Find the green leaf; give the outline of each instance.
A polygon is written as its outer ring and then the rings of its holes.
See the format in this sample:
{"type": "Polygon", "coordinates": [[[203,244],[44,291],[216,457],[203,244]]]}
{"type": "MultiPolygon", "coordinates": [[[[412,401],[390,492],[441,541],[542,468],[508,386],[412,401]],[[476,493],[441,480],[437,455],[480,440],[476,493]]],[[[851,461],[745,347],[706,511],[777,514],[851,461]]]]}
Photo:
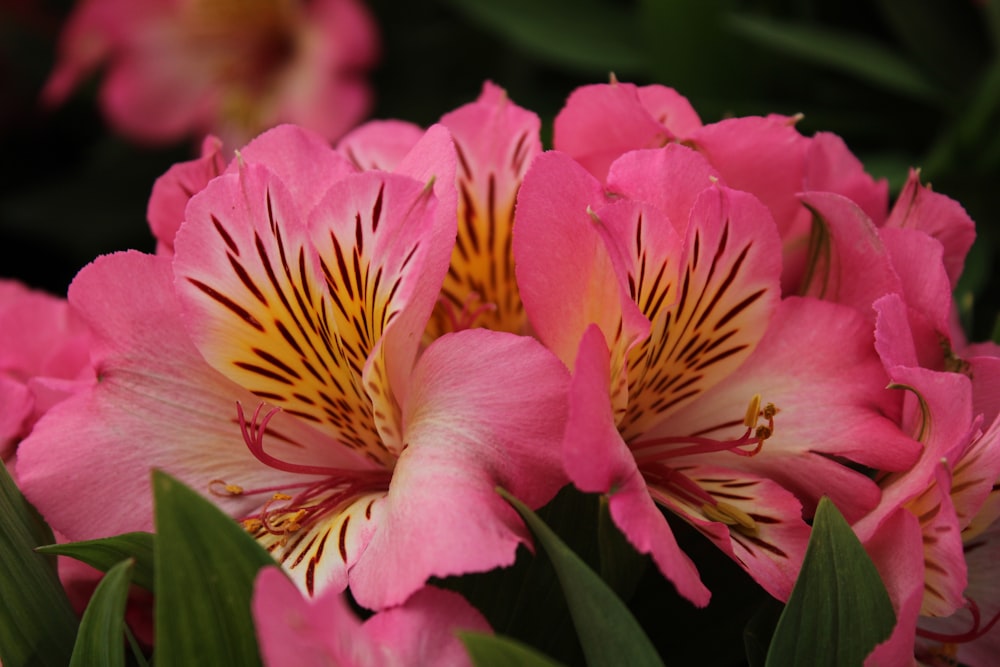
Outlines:
{"type": "Polygon", "coordinates": [[[824,497],[819,503],[808,547],[799,577],[775,630],[767,657],[766,666],[807,665],[814,667],[860,665],[876,645],[889,637],[895,624],[895,617],[889,597],[877,571],[855,534],[831,501],[824,497]]]}
{"type": "Polygon", "coordinates": [[[880,87],[922,102],[939,103],[943,98],[921,72],[906,60],[877,42],[863,37],[808,25],[778,22],[758,17],[735,14],[729,17],[728,25],[737,33],[763,47],[783,52],[791,56],[837,70],[880,87]]]}
{"type": "Polygon", "coordinates": [[[134,559],[132,582],[150,591],[154,591],[154,549],[155,535],[144,532],[132,532],[108,538],[52,545],[38,548],[39,553],[69,556],[105,572],[125,559],[134,559]]]}
{"type": "Polygon", "coordinates": [[[589,667],[615,666],[625,664],[633,666],[649,665],[662,667],[662,663],[650,641],[624,604],[604,582],[571,550],[559,539],[557,535],[526,506],[503,489],[497,488],[498,492],[519,512],[545,550],[552,562],[567,601],[589,667]]]}
{"type": "Polygon", "coordinates": [[[77,629],[78,621],[56,573],[54,559],[34,552],[35,547],[54,541],[51,532],[34,509],[20,493],[4,465],[0,464],[0,581],[0,659],[5,667],[19,667],[23,665],[42,665],[65,666],[70,659],[77,629]]]}
{"type": "Polygon", "coordinates": [[[633,39],[637,27],[635,17],[617,5],[583,0],[549,0],[542,2],[531,0],[448,0],[451,4],[470,19],[493,31],[521,49],[543,59],[584,72],[607,74],[613,71],[620,73],[642,72],[644,68],[644,60],[633,39]],[[572,17],[571,25],[567,26],[567,17],[572,17]]]}
{"type": "Polygon", "coordinates": [[[125,667],[125,650],[124,617],[133,563],[130,559],[122,561],[109,569],[95,590],[82,618],[71,660],[70,667],[85,667],[96,665],[107,667],[125,667]]]}
{"type": "Polygon", "coordinates": [[[255,577],[260,568],[275,562],[237,523],[195,492],[163,472],[153,471],[157,539],[155,545],[155,586],[157,591],[155,604],[156,642],[155,664],[159,667],[185,667],[198,664],[251,666],[260,664],[250,607],[255,577]]]}
{"type": "Polygon", "coordinates": [[[521,667],[559,667],[560,663],[554,661],[529,646],[510,638],[492,635],[470,632],[459,632],[458,634],[476,667],[506,667],[510,665],[517,665],[521,667]]]}

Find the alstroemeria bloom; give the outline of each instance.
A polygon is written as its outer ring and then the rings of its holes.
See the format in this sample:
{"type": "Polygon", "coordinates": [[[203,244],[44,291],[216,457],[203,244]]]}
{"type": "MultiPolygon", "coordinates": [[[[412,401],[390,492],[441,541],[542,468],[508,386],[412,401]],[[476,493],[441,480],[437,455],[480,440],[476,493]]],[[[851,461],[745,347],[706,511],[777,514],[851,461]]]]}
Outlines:
{"type": "Polygon", "coordinates": [[[888,205],[888,184],[884,181],[875,182],[838,136],[822,132],[807,138],[794,127],[799,118],[779,115],[728,118],[705,126],[686,98],[670,88],[661,85],[637,86],[612,80],[610,84],[583,86],[572,93],[554,123],[554,148],[572,155],[598,179],[605,180],[609,166],[617,157],[630,150],[659,147],[669,143],[682,143],[700,152],[731,187],[751,193],[767,205],[772,214],[783,243],[782,286],[785,294],[796,294],[809,258],[806,254],[813,217],[800,200],[800,193],[813,191],[839,193],[854,202],[879,226],[885,221],[888,205]]]}
{"type": "MultiPolygon", "coordinates": [[[[854,526],[860,538],[869,543],[879,541],[881,533],[889,532],[891,541],[906,542],[904,534],[916,532],[921,538],[919,567],[900,567],[899,561],[910,557],[875,548],[873,556],[886,581],[897,612],[898,624],[891,638],[872,654],[870,664],[902,664],[913,662],[915,638],[917,656],[928,664],[940,664],[938,658],[959,653],[965,656],[981,655],[1000,616],[1000,596],[983,581],[982,569],[990,570],[983,553],[996,552],[995,539],[982,536],[997,517],[997,483],[1000,478],[1000,418],[996,418],[996,395],[974,399],[978,389],[995,386],[996,370],[984,359],[977,359],[978,382],[967,376],[970,364],[944,358],[953,352],[930,323],[942,318],[926,317],[926,300],[915,296],[913,280],[906,280],[911,299],[892,293],[875,302],[878,318],[876,345],[894,383],[909,390],[902,424],[925,445],[920,461],[908,471],[877,477],[883,493],[879,506],[854,526]],[[948,370],[935,370],[919,367],[925,359],[948,370]],[[984,414],[992,420],[984,427],[984,414]]],[[[909,254],[911,262],[935,266],[929,259],[937,258],[939,270],[923,278],[918,286],[929,294],[943,297],[945,307],[950,301],[949,279],[941,262],[941,245],[932,239],[924,244],[931,253],[923,258],[916,245],[909,254]]]]}
{"type": "Polygon", "coordinates": [[[377,35],[373,21],[359,0],[255,0],[249,3],[211,0],[83,0],[70,18],[61,38],[59,60],[43,92],[44,101],[57,105],[92,71],[103,64],[108,68],[100,92],[100,103],[110,123],[119,131],[140,141],[161,143],[211,133],[222,137],[226,146],[238,147],[266,128],[287,121],[309,127],[331,140],[341,135],[360,119],[369,106],[370,91],[364,76],[377,57],[377,35]]]}
{"type": "Polygon", "coordinates": [[[628,152],[611,165],[605,185],[564,154],[553,152],[537,158],[519,194],[514,244],[522,295],[531,322],[540,337],[573,371],[564,458],[571,480],[584,491],[608,494],[612,519],[640,552],[648,553],[683,595],[702,605],[709,596],[655,504],[662,505],[695,526],[746,569],[772,596],[786,598],[796,577],[809,531],[801,513],[810,513],[821,495],[829,495],[849,520],[856,520],[878,502],[879,490],[869,478],[836,461],[842,459],[885,470],[905,469],[916,459],[918,446],[897,429],[900,395],[885,390],[886,377],[872,346],[872,326],[852,308],[807,298],[780,299],[781,241],[770,211],[752,195],[725,187],[721,176],[697,153],[675,143],[660,149],[628,152]]]}
{"type": "Polygon", "coordinates": [[[70,300],[94,328],[99,339],[95,363],[101,381],[90,391],[49,414],[25,443],[19,469],[25,493],[54,526],[75,540],[151,527],[148,468],[161,467],[214,499],[253,533],[307,593],[348,583],[356,600],[372,609],[400,604],[430,577],[486,570],[514,562],[516,547],[530,539],[522,521],[493,490],[499,484],[537,508],[563,484],[558,447],[564,425],[566,370],[534,339],[483,329],[444,335],[422,351],[419,343],[447,270],[455,233],[454,152],[446,129],[433,127],[394,172],[359,172],[317,136],[287,125],[265,134],[244,150],[236,164],[191,200],[171,259],[128,253],[102,258],[81,272],[70,289],[70,300]],[[108,504],[107,479],[114,479],[114,503],[108,504]]]}
{"type": "MultiPolygon", "coordinates": [[[[440,301],[429,323],[427,337],[432,340],[443,333],[478,326],[495,330],[524,333],[526,318],[515,278],[513,253],[511,249],[516,195],[531,161],[541,152],[540,121],[537,115],[513,103],[503,89],[487,81],[478,99],[444,115],[439,122],[451,131],[458,155],[458,233],[450,265],[443,284],[440,301]]],[[[417,126],[399,121],[375,121],[362,126],[345,136],[336,148],[361,168],[392,169],[423,133],[417,126]]]]}
{"type": "Polygon", "coordinates": [[[402,667],[408,665],[458,666],[471,664],[467,653],[455,633],[459,630],[489,632],[491,628],[481,614],[456,593],[428,586],[417,592],[402,606],[382,611],[363,622],[358,619],[340,591],[331,587],[313,599],[304,598],[299,590],[276,568],[265,568],[258,574],[253,601],[253,613],[263,660],[266,667],[321,667],[331,665],[343,667],[402,667]]]}
{"type": "Polygon", "coordinates": [[[13,446],[29,433],[40,416],[60,401],[93,382],[93,372],[89,364],[90,335],[85,324],[72,312],[65,300],[27,287],[13,280],[0,280],[0,407],[0,458],[7,460],[13,453],[13,446]]]}

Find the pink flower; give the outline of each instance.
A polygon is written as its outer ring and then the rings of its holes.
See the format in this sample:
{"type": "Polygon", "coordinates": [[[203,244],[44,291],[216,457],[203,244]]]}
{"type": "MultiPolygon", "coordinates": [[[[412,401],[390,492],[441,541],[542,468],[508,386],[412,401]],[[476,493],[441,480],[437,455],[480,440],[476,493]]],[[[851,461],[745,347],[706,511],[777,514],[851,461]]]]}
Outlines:
{"type": "Polygon", "coordinates": [[[311,128],[330,140],[339,136],[357,122],[368,109],[370,93],[363,76],[377,58],[377,33],[370,15],[357,0],[259,0],[250,5],[204,0],[84,0],[69,19],[61,40],[58,62],[42,94],[47,104],[60,104],[85,77],[103,63],[108,68],[100,93],[100,103],[110,123],[122,133],[142,142],[161,143],[214,132],[230,147],[239,146],[264,129],[282,122],[294,122],[311,128]]]}
{"type": "Polygon", "coordinates": [[[877,504],[880,491],[871,480],[834,460],[844,459],[879,469],[904,470],[919,453],[896,426],[900,397],[884,389],[887,379],[871,344],[872,326],[853,309],[812,299],[780,299],[781,239],[770,211],[752,195],[726,187],[722,176],[699,154],[675,143],[663,148],[628,152],[613,163],[603,184],[566,155],[555,152],[537,158],[519,194],[514,244],[521,293],[534,331],[572,370],[568,425],[564,443],[565,465],[571,479],[581,490],[608,494],[613,520],[640,552],[648,553],[683,595],[701,605],[709,598],[692,564],[680,551],[656,503],[683,517],[743,566],[775,597],[786,599],[797,574],[809,531],[801,513],[810,513],[821,495],[829,495],[852,522],[877,504]]]}
{"type": "Polygon", "coordinates": [[[875,182],[837,136],[822,132],[809,139],[795,129],[798,118],[771,114],[765,117],[735,117],[704,126],[688,101],[672,89],[658,85],[640,87],[615,81],[610,84],[583,86],[572,93],[554,123],[554,147],[573,156],[599,180],[605,180],[609,165],[620,155],[630,150],[659,147],[669,143],[681,143],[700,152],[730,187],[755,194],[770,210],[781,238],[783,258],[782,285],[784,294],[797,294],[806,263],[812,216],[800,200],[801,192],[832,192],[848,198],[879,226],[886,220],[888,189],[886,181],[875,182]]]}
{"type": "Polygon", "coordinates": [[[340,591],[331,587],[313,599],[304,598],[299,590],[277,568],[265,568],[258,574],[253,602],[253,611],[258,639],[265,665],[274,667],[339,665],[343,667],[381,667],[411,665],[469,665],[470,660],[462,644],[454,633],[458,630],[489,632],[490,628],[485,619],[457,593],[429,587],[417,591],[404,605],[380,612],[363,622],[357,618],[340,591]]]}
{"type": "Polygon", "coordinates": [[[358,602],[373,609],[400,604],[429,578],[486,570],[513,562],[517,546],[530,540],[522,521],[493,490],[499,484],[537,508],[563,484],[558,449],[565,418],[565,368],[534,340],[500,332],[473,330],[442,336],[423,350],[419,344],[448,266],[455,234],[454,151],[446,130],[434,126],[392,172],[359,172],[317,136],[287,125],[266,133],[241,152],[236,164],[191,200],[171,258],[127,253],[102,258],[81,272],[70,289],[70,300],[96,330],[99,384],[47,415],[24,445],[19,470],[25,492],[52,524],[74,540],[151,527],[148,469],[157,466],[210,495],[263,543],[307,593],[348,584],[358,602]],[[109,507],[104,489],[113,478],[118,502],[109,507]]]}
{"type": "Polygon", "coordinates": [[[14,453],[14,444],[29,434],[37,420],[51,407],[93,381],[93,371],[89,363],[90,335],[85,325],[72,311],[65,300],[26,287],[12,280],[0,280],[0,406],[0,455],[5,460],[14,453]]]}

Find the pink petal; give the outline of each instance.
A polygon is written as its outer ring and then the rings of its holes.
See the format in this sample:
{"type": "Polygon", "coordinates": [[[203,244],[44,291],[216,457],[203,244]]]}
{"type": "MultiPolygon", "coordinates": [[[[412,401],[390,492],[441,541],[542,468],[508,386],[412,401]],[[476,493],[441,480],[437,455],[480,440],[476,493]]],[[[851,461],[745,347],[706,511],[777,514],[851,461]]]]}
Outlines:
{"type": "Polygon", "coordinates": [[[628,294],[626,276],[621,275],[609,248],[588,211],[607,203],[600,183],[566,155],[549,151],[538,157],[526,176],[519,195],[513,246],[518,284],[529,320],[539,338],[571,369],[576,358],[580,341],[589,324],[596,323],[617,350],[627,350],[636,339],[645,336],[649,325],[628,294]]]}
{"type": "MultiPolygon", "coordinates": [[[[95,332],[94,362],[99,379],[91,388],[64,401],[47,413],[19,449],[18,473],[25,493],[55,529],[73,540],[97,538],[129,531],[153,529],[149,470],[158,467],[176,476],[196,490],[208,496],[213,480],[222,479],[249,489],[302,480],[260,464],[248,452],[236,423],[235,402],[253,405],[259,400],[210,368],[191,343],[181,322],[169,260],[130,252],[103,257],[81,271],[70,288],[69,300],[95,332]]],[[[306,454],[321,463],[346,467],[362,465],[353,455],[330,448],[328,440],[290,416],[279,414],[272,423],[274,443],[268,446],[272,454],[289,460],[306,454]]],[[[234,517],[242,517],[260,505],[260,501],[248,496],[212,496],[213,500],[234,517]]]]}
{"type": "Polygon", "coordinates": [[[414,593],[403,606],[389,609],[376,614],[365,622],[362,630],[372,641],[392,648],[410,664],[421,665],[461,666],[471,664],[469,655],[456,633],[460,631],[491,632],[489,624],[481,614],[457,593],[428,586],[414,593]]]}
{"type": "MultiPolygon", "coordinates": [[[[980,635],[957,645],[957,658],[961,663],[975,667],[989,667],[994,665],[1000,648],[1000,633],[996,632],[996,618],[1000,611],[1000,522],[994,522],[988,530],[975,538],[967,540],[964,548],[969,577],[969,585],[965,592],[968,599],[975,602],[980,614],[980,622],[977,628],[968,609],[963,609],[946,618],[921,618],[919,622],[920,629],[956,636],[966,635],[975,630],[980,635]],[[991,629],[985,629],[990,622],[995,622],[991,629]]],[[[925,650],[938,643],[919,638],[918,646],[925,650]]]]}
{"type": "Polygon", "coordinates": [[[965,257],[975,238],[974,223],[959,203],[941,194],[936,193],[920,184],[918,170],[911,170],[908,180],[898,198],[885,224],[888,228],[912,228],[920,230],[937,239],[943,245],[945,266],[952,285],[956,284],[964,263],[965,257]]]}
{"type": "Polygon", "coordinates": [[[887,293],[901,292],[900,280],[872,222],[857,205],[842,196],[831,193],[810,192],[802,195],[802,201],[813,213],[815,225],[822,225],[814,234],[810,260],[806,268],[806,274],[799,293],[850,306],[873,319],[871,307],[875,300],[887,293]]]}
{"type": "Polygon", "coordinates": [[[853,525],[861,540],[866,542],[879,526],[895,509],[912,501],[936,482],[938,464],[944,459],[952,467],[959,453],[967,446],[977,426],[971,416],[971,389],[968,378],[960,374],[937,372],[921,368],[893,367],[891,377],[895,385],[906,390],[904,409],[901,425],[923,445],[920,459],[908,470],[880,478],[882,494],[878,507],[853,525]]]}
{"type": "Polygon", "coordinates": [[[916,665],[914,658],[914,639],[923,591],[924,564],[923,559],[920,527],[915,517],[904,509],[899,508],[890,515],[875,534],[865,541],[865,547],[885,585],[896,615],[896,625],[890,638],[878,645],[865,661],[865,665],[872,667],[883,665],[916,665]]]}
{"type": "Polygon", "coordinates": [[[605,181],[610,164],[622,154],[633,149],[661,147],[675,135],[658,121],[644,105],[636,85],[614,82],[610,84],[583,86],[573,91],[554,122],[553,143],[556,150],[568,153],[596,178],[605,181]]]}
{"type": "Polygon", "coordinates": [[[280,569],[268,567],[261,570],[257,577],[252,604],[254,620],[263,660],[267,667],[321,667],[332,664],[356,667],[380,665],[388,657],[387,652],[362,631],[362,624],[350,608],[342,591],[332,587],[316,598],[305,598],[280,569]]]}
{"type": "Polygon", "coordinates": [[[647,477],[651,495],[660,504],[684,519],[705,535],[719,548],[748,572],[769,594],[782,601],[787,600],[797,579],[811,531],[803,519],[801,503],[789,492],[771,480],[751,473],[739,472],[723,467],[681,463],[675,467],[675,472],[683,475],[695,483],[718,504],[692,502],[690,497],[673,492],[669,484],[660,487],[652,477],[647,477]],[[710,507],[714,507],[719,515],[729,514],[732,525],[713,519],[710,507]],[[732,508],[743,513],[737,520],[732,508]],[[740,526],[740,520],[750,524],[740,526]]]}
{"type": "Polygon", "coordinates": [[[695,566],[678,546],[668,523],[654,501],[641,474],[637,471],[609,494],[609,509],[615,524],[639,553],[650,554],[662,574],[674,584],[678,593],[699,607],[707,606],[711,594],[701,581],[695,566]]]}
{"type": "Polygon", "coordinates": [[[360,170],[379,169],[392,172],[401,159],[413,148],[424,134],[424,130],[413,123],[396,120],[375,120],[364,124],[347,133],[336,145],[336,150],[347,158],[360,170]]]}
{"type": "Polygon", "coordinates": [[[308,129],[291,125],[280,125],[261,134],[238,151],[239,158],[230,162],[226,173],[237,174],[242,165],[249,163],[261,163],[266,165],[288,189],[301,210],[311,210],[328,191],[332,183],[356,172],[356,168],[345,158],[331,149],[327,140],[320,135],[308,129]]]}
{"type": "Polygon", "coordinates": [[[731,188],[751,192],[770,209],[782,238],[789,238],[806,216],[796,196],[803,188],[803,176],[809,143],[794,127],[796,119],[772,114],[766,117],[744,117],[728,119],[702,127],[687,139],[703,154],[731,188]]]}
{"type": "Polygon", "coordinates": [[[950,326],[952,300],[952,289],[942,261],[942,246],[937,240],[920,231],[909,229],[884,228],[879,230],[879,235],[891,259],[894,272],[899,276],[902,295],[910,309],[917,311],[938,337],[946,337],[950,326]]]}
{"type": "Polygon", "coordinates": [[[865,172],[863,164],[848,148],[841,137],[828,132],[818,132],[812,137],[807,150],[803,190],[831,192],[845,196],[859,206],[864,212],[877,226],[882,226],[888,215],[889,186],[886,179],[875,180],[865,172]]]}
{"type": "Polygon", "coordinates": [[[612,164],[607,179],[607,187],[613,193],[650,203],[664,213],[682,237],[686,234],[692,209],[696,200],[706,188],[720,181],[718,174],[702,155],[685,146],[671,143],[661,149],[636,150],[626,153],[612,164]]]}
{"type": "Polygon", "coordinates": [[[222,154],[222,142],[214,136],[208,136],[203,140],[200,158],[189,161],[175,164],[154,183],[147,210],[147,217],[152,231],[157,240],[157,252],[168,256],[173,254],[173,240],[184,219],[185,207],[192,196],[203,189],[211,179],[219,175],[225,168],[225,160],[222,154]]]}
{"type": "Polygon", "coordinates": [[[925,567],[923,600],[920,614],[928,616],[948,616],[964,605],[965,600],[963,593],[967,584],[967,574],[960,528],[950,493],[952,488],[949,471],[940,463],[934,468],[932,482],[923,492],[907,504],[907,509],[916,515],[920,522],[923,539],[925,567]]]}
{"type": "MultiPolygon", "coordinates": [[[[725,381],[753,352],[764,332],[779,297],[779,243],[769,211],[750,195],[720,187],[706,188],[693,206],[678,272],[677,301],[657,312],[649,308],[649,301],[639,304],[652,323],[651,335],[634,348],[629,357],[629,403],[622,434],[630,443],[664,421],[716,384],[725,381]]],[[[672,258],[650,256],[651,266],[663,265],[672,258]]],[[[742,401],[744,408],[752,393],[742,401]]]]}
{"type": "Polygon", "coordinates": [[[479,99],[443,116],[441,123],[451,131],[459,160],[457,178],[459,196],[457,205],[458,231],[449,269],[441,289],[441,303],[428,329],[430,338],[467,326],[478,326],[515,333],[524,332],[526,320],[516,282],[511,244],[515,199],[529,165],[541,151],[539,133],[540,121],[537,115],[512,103],[501,88],[487,82],[479,99]],[[452,313],[463,311],[472,318],[469,322],[459,320],[452,313]]]}
{"type": "MultiPolygon", "coordinates": [[[[887,379],[871,344],[871,329],[853,309],[812,299],[792,298],[782,300],[754,354],[726,379],[645,436],[653,438],[666,435],[697,434],[714,438],[738,437],[745,428],[741,420],[749,400],[756,394],[778,407],[773,433],[754,457],[725,454],[726,467],[771,479],[795,494],[810,514],[821,496],[828,495],[851,522],[878,503],[879,489],[865,476],[835,461],[838,457],[883,470],[903,470],[917,460],[918,445],[899,431],[898,422],[900,395],[885,388],[887,379]]],[[[689,460],[720,466],[719,454],[699,454],[689,460]]]]}
{"type": "Polygon", "coordinates": [[[694,565],[678,546],[669,525],[653,502],[631,452],[617,431],[608,393],[610,381],[609,351],[597,326],[590,326],[582,339],[569,389],[569,410],[563,446],[563,461],[566,471],[575,485],[583,491],[608,494],[612,519],[638,552],[651,555],[663,575],[677,587],[679,593],[699,606],[707,605],[710,593],[702,583],[694,565]]]}
{"type": "Polygon", "coordinates": [[[638,96],[644,108],[661,124],[665,127],[675,136],[682,139],[690,136],[703,126],[700,118],[688,100],[674,89],[661,85],[654,85],[638,87],[638,96]]]}
{"type": "Polygon", "coordinates": [[[490,628],[481,615],[456,593],[429,587],[419,590],[403,605],[376,614],[363,623],[355,616],[341,590],[329,589],[317,598],[305,599],[277,568],[264,568],[258,575],[252,604],[255,624],[264,662],[268,667],[340,665],[344,667],[375,667],[388,664],[467,665],[470,659],[454,632],[460,629],[489,632],[490,628]]]}
{"type": "Polygon", "coordinates": [[[375,609],[400,603],[432,576],[443,577],[513,564],[517,545],[529,543],[528,532],[514,510],[493,490],[502,486],[534,509],[548,501],[565,482],[558,450],[565,423],[566,371],[556,359],[532,339],[477,329],[444,336],[427,348],[414,370],[410,393],[404,406],[404,449],[397,463],[384,505],[382,523],[350,575],[351,587],[359,603],[375,609]]]}

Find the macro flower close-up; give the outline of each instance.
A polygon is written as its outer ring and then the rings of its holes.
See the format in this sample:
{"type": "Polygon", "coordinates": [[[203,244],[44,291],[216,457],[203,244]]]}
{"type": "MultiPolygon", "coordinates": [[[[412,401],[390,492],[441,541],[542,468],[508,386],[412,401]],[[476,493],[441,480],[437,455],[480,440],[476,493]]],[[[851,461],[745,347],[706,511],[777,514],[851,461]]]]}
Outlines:
{"type": "Polygon", "coordinates": [[[453,0],[409,3],[390,0],[25,0],[0,6],[0,165],[0,662],[5,666],[433,666],[996,667],[1000,658],[1000,201],[1000,5],[993,1],[743,3],[453,0]]]}

